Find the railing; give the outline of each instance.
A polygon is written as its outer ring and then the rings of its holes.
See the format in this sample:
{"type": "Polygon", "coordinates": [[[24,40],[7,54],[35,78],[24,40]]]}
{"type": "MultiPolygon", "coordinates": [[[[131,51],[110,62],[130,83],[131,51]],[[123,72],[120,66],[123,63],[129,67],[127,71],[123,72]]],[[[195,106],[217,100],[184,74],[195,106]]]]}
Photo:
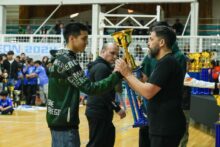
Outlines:
{"type": "MultiPolygon", "coordinates": [[[[64,48],[64,38],[60,35],[16,35],[4,34],[0,36],[0,53],[6,53],[10,50],[14,51],[16,55],[20,55],[23,51],[29,56],[35,59],[39,59],[46,55],[49,56],[49,51],[52,49],[57,49],[64,48]]],[[[180,49],[181,50],[186,53],[193,52],[200,52],[204,50],[212,51],[216,50],[220,58],[220,36],[194,36],[196,37],[188,36],[180,36],[177,41],[180,49]]],[[[143,60],[144,55],[146,55],[148,50],[147,44],[148,36],[132,36],[132,42],[129,46],[129,50],[136,60],[137,64],[143,60]],[[140,45],[142,49],[142,52],[137,52],[135,49],[136,45],[140,45]]],[[[92,36],[89,36],[88,43],[84,53],[78,54],[79,61],[84,69],[88,63],[92,60],[92,46],[91,41],[92,36]]],[[[109,35],[105,35],[103,36],[98,36],[97,44],[101,42],[113,42],[113,38],[109,35]]],[[[99,50],[101,47],[101,45],[98,45],[99,50]]],[[[120,54],[124,53],[122,49],[120,54]]],[[[98,55],[98,48],[96,52],[98,55]]]]}

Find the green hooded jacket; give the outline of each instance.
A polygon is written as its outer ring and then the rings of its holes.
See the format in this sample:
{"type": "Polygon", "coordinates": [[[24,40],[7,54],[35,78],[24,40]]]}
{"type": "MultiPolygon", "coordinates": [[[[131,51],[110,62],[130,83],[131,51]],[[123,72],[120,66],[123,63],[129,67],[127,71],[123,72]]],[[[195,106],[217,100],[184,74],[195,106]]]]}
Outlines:
{"type": "Polygon", "coordinates": [[[81,68],[76,58],[76,54],[69,50],[64,49],[60,50],[56,54],[56,56],[52,66],[50,69],[49,84],[48,100],[47,107],[47,113],[46,117],[49,128],[56,130],[70,129],[73,128],[78,129],[79,121],[79,103],[80,91],[81,91],[89,95],[95,95],[100,94],[109,90],[113,89],[115,85],[119,82],[122,77],[119,73],[113,73],[108,77],[101,81],[97,82],[92,82],[84,75],[84,71],[81,68]]]}

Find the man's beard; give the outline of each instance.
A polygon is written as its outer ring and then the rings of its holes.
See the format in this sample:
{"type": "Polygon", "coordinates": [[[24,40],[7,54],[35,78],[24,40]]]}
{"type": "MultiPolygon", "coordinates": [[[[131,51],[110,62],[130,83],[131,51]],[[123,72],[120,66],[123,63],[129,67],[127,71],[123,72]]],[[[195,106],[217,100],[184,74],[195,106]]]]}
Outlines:
{"type": "Polygon", "coordinates": [[[159,52],[159,48],[152,48],[154,49],[149,49],[149,54],[151,58],[155,58],[158,54],[159,52]]]}

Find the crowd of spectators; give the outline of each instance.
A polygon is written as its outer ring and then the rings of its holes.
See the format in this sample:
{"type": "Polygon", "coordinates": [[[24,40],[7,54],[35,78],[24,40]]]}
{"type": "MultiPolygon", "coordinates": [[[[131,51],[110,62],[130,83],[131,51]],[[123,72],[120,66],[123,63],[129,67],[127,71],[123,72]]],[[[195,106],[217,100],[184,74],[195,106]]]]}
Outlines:
{"type": "Polygon", "coordinates": [[[14,90],[18,90],[21,91],[20,97],[25,101],[25,104],[30,105],[35,105],[35,102],[37,97],[41,99],[41,105],[45,105],[46,103],[48,84],[48,69],[50,65],[49,58],[45,56],[46,57],[43,57],[42,61],[38,60],[34,60],[34,59],[26,56],[25,53],[21,53],[21,54],[15,57],[14,56],[14,52],[12,51],[8,51],[7,54],[1,54],[0,57],[0,92],[4,91],[8,92],[10,97],[14,97],[14,90]]]}

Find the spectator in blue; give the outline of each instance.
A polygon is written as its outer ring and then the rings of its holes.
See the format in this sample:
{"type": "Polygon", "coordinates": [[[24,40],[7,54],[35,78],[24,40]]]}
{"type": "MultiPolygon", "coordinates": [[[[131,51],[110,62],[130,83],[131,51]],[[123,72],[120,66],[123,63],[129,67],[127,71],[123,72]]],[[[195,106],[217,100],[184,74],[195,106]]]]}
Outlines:
{"type": "Polygon", "coordinates": [[[28,59],[30,58],[26,58],[26,59],[22,65],[23,65],[22,70],[23,75],[22,86],[21,90],[22,88],[22,94],[21,92],[22,98],[24,98],[26,101],[27,103],[27,97],[28,93],[27,95],[28,91],[27,93],[27,87],[28,79],[26,77],[26,73],[29,65],[28,64],[28,59]]]}
{"type": "Polygon", "coordinates": [[[34,71],[35,73],[36,67],[34,65],[33,59],[31,58],[29,58],[27,62],[28,63],[26,73],[25,71],[25,76],[27,79],[27,89],[26,104],[29,105],[35,105],[36,90],[37,88],[37,78],[33,76],[34,71]]]}
{"type": "Polygon", "coordinates": [[[14,87],[15,85],[14,89],[17,90],[21,90],[22,88],[22,84],[24,76],[23,75],[22,69],[23,67],[21,63],[19,63],[18,66],[17,78],[17,82],[16,80],[14,87]]]}
{"type": "Polygon", "coordinates": [[[3,88],[3,65],[2,67],[3,62],[3,58],[1,54],[0,55],[0,90],[4,89],[3,88]]]}
{"type": "Polygon", "coordinates": [[[45,68],[42,66],[42,62],[38,60],[34,62],[36,69],[33,74],[33,77],[37,77],[38,78],[38,82],[39,88],[40,98],[42,102],[42,105],[45,105],[46,104],[46,100],[48,95],[48,76],[47,76],[45,68]]]}
{"type": "Polygon", "coordinates": [[[8,96],[8,92],[6,91],[1,91],[0,96],[0,114],[12,114],[14,110],[13,107],[12,101],[8,96]]]}

